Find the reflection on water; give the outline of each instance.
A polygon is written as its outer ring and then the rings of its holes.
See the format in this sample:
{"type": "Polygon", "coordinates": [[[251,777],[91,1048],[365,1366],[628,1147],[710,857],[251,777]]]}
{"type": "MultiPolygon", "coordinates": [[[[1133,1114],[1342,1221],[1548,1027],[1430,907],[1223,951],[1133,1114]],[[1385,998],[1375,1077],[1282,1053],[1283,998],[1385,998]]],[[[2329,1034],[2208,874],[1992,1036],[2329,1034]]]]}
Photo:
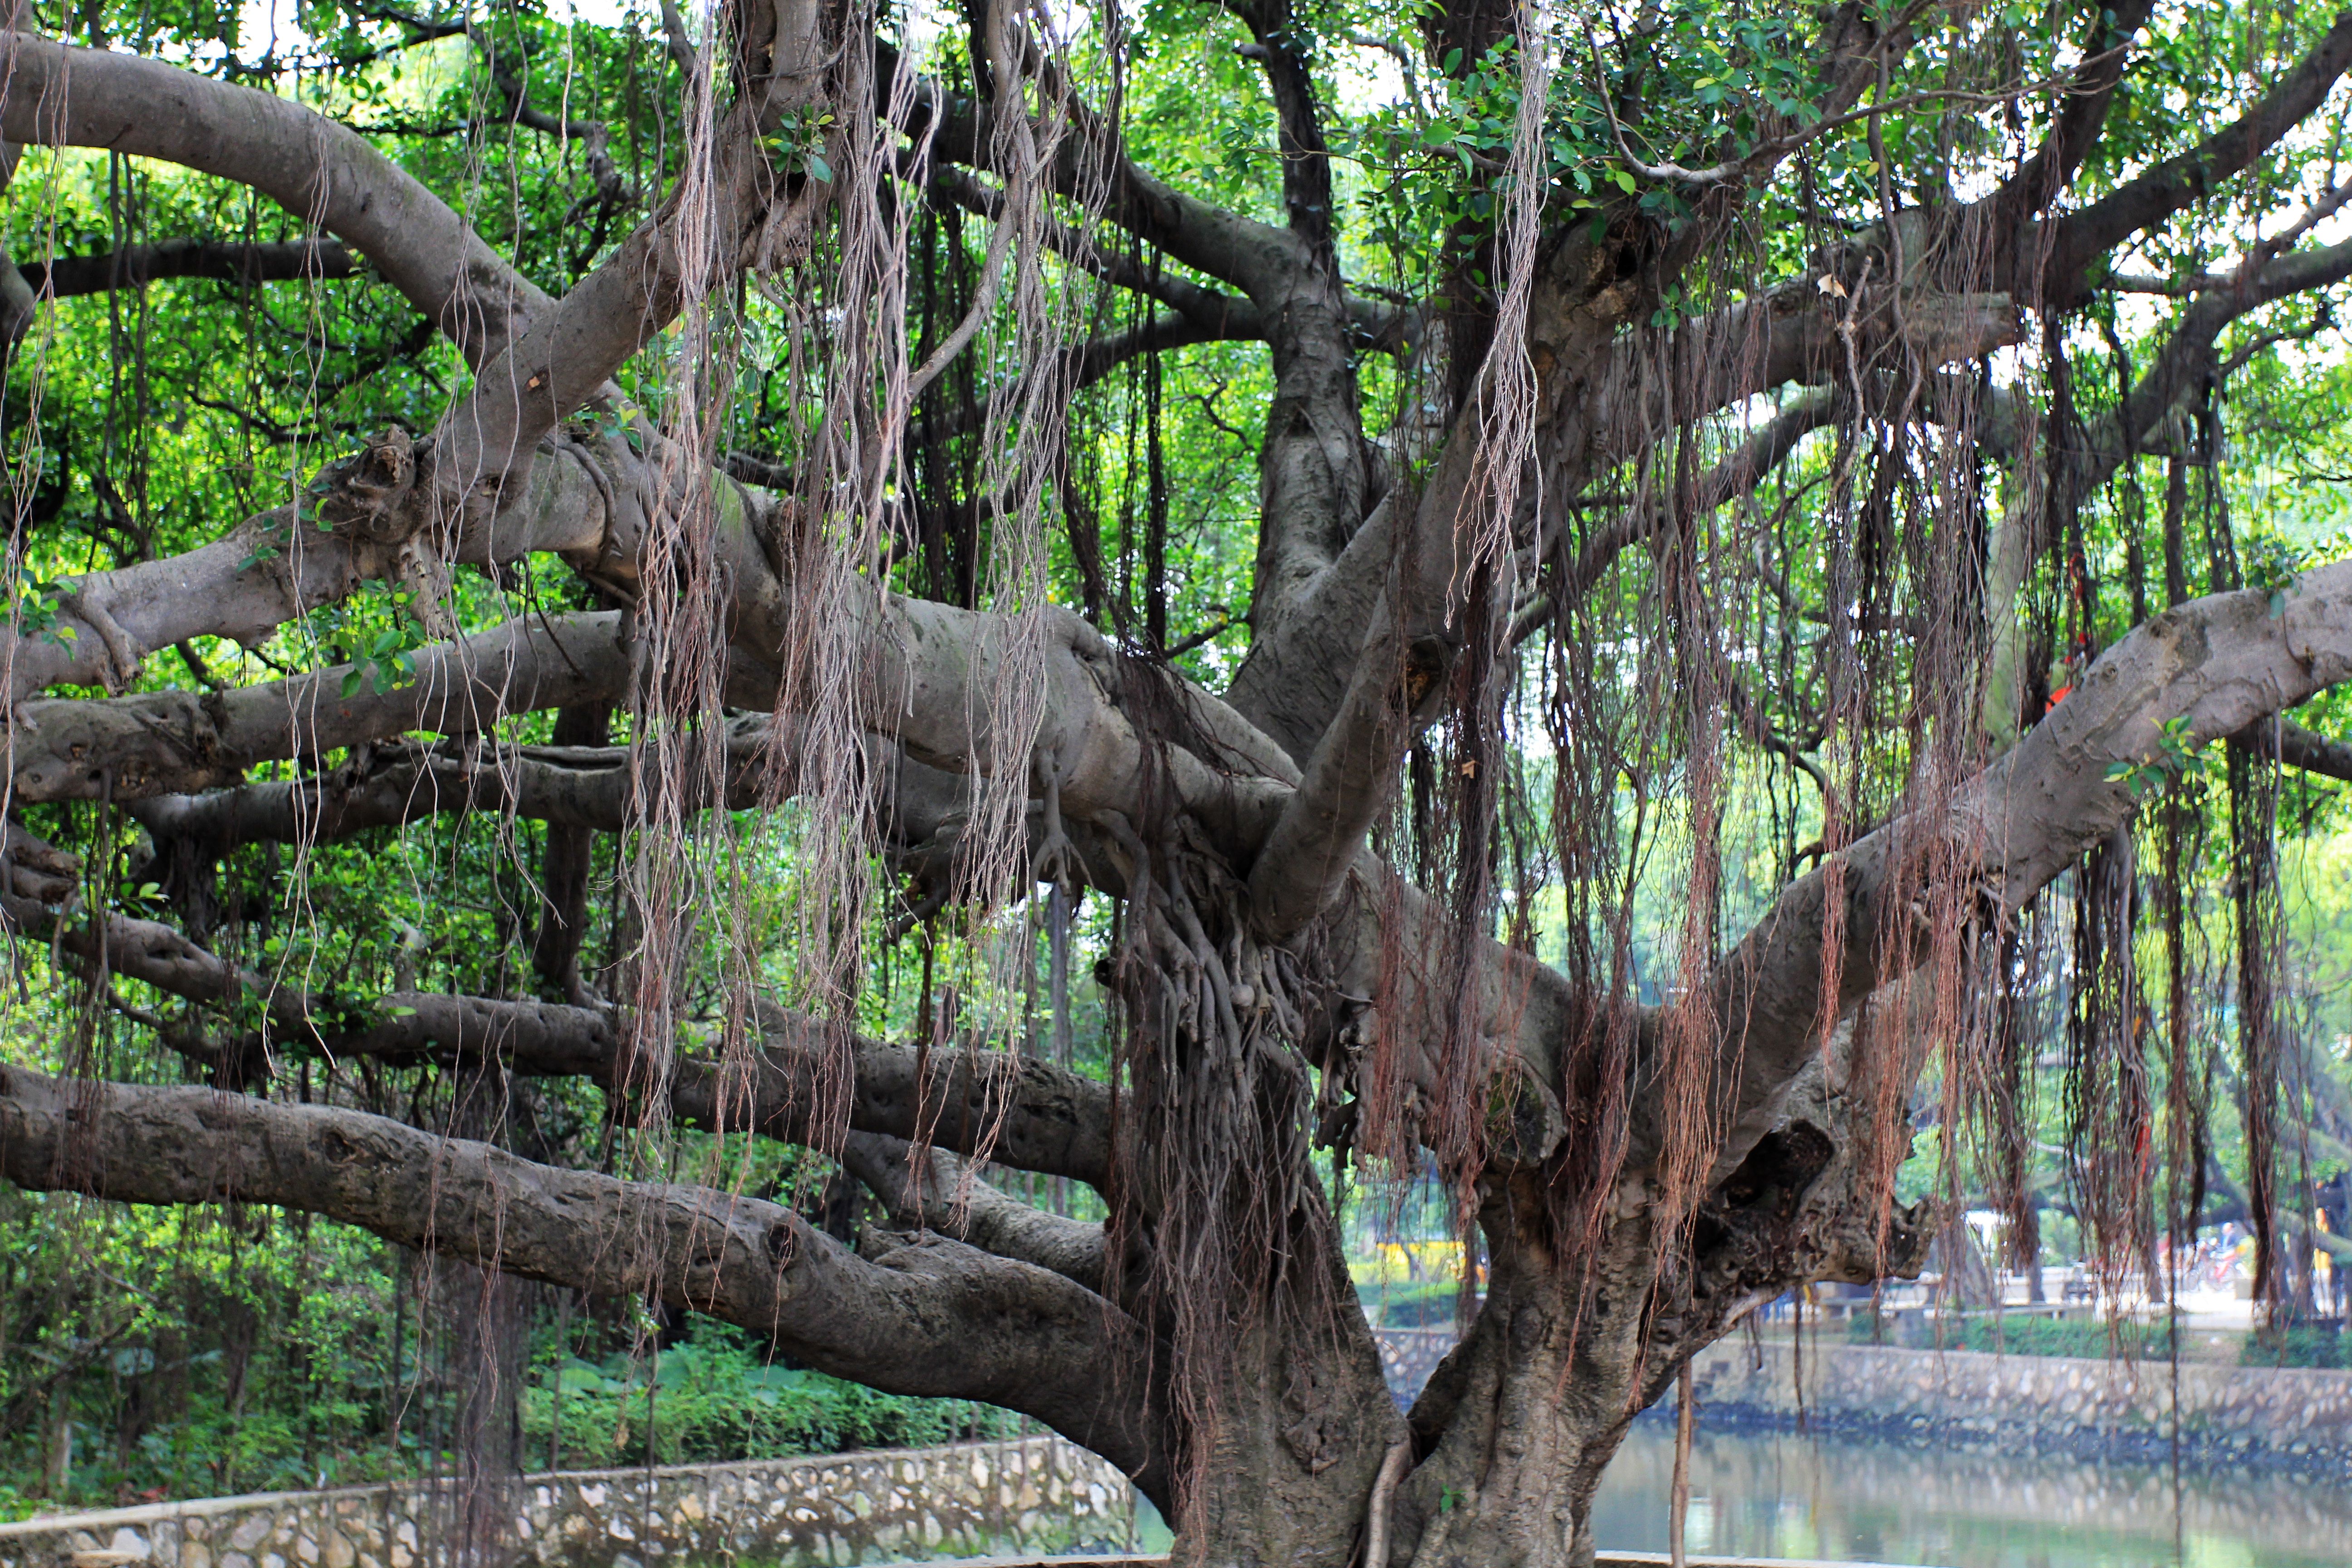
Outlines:
{"type": "MultiPolygon", "coordinates": [[[[1796,1557],[1955,1568],[2342,1568],[2352,1563],[2352,1475],[2298,1479],[2273,1474],[2183,1470],[2178,1505],[2167,1468],[2038,1455],[1983,1453],[1829,1436],[1705,1431],[1704,1420],[1694,1447],[1688,1542],[1693,1553],[1796,1557]]],[[[1639,1421],[1606,1475],[1596,1500],[1596,1540],[1602,1550],[1664,1551],[1672,1460],[1672,1423],[1654,1415],[1639,1421]]]]}

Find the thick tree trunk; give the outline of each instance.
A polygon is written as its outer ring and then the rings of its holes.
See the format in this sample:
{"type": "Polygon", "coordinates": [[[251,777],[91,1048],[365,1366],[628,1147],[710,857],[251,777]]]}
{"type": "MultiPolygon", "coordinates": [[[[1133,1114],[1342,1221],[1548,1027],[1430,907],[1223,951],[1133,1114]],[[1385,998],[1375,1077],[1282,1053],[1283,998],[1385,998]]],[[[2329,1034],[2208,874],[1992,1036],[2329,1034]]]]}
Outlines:
{"type": "Polygon", "coordinates": [[[1197,1475],[1176,1521],[1179,1562],[1208,1568],[1251,1568],[1276,1564],[1345,1568],[1359,1556],[1369,1505],[1383,1458],[1406,1429],[1385,1382],[1378,1347],[1348,1276],[1337,1225],[1318,1194],[1291,1215],[1284,1265],[1263,1302],[1238,1314],[1193,1418],[1205,1439],[1195,1458],[1197,1475]]]}
{"type": "Polygon", "coordinates": [[[1645,1382],[1659,1360],[1643,1342],[1655,1257],[1646,1214],[1611,1223],[1590,1255],[1563,1257],[1545,1185],[1533,1176],[1494,1184],[1480,1218],[1491,1257],[1486,1299],[1469,1332],[1441,1365],[1412,1414],[1417,1449],[1426,1454],[1396,1500],[1394,1563],[1423,1568],[1544,1568],[1592,1562],[1589,1506],[1604,1468],[1635,1415],[1654,1392],[1645,1382]]]}
{"type": "MultiPolygon", "coordinates": [[[[1179,1562],[1208,1565],[1288,1563],[1329,1568],[1579,1568],[1591,1563],[1591,1499],[1633,1416],[1674,1374],[1681,1321],[1661,1321],[1652,1312],[1658,1260],[1648,1208],[1609,1222],[1591,1252],[1561,1245],[1559,1216],[1538,1175],[1493,1183],[1480,1217],[1491,1259],[1486,1301],[1464,1340],[1442,1363],[1407,1420],[1393,1414],[1372,1334],[1340,1270],[1337,1290],[1323,1294],[1302,1268],[1258,1319],[1236,1328],[1231,1355],[1213,1387],[1214,1442],[1202,1458],[1188,1506],[1177,1520],[1179,1562]],[[1383,1459],[1400,1438],[1411,1443],[1410,1472],[1382,1496],[1378,1483],[1383,1459]],[[1365,1562],[1366,1534],[1374,1507],[1384,1507],[1389,1525],[1384,1563],[1365,1562]]],[[[1319,1206],[1293,1226],[1302,1261],[1337,1236],[1319,1206]]],[[[1707,1331],[1690,1339],[1691,1350],[1716,1336],[1707,1331]]]]}

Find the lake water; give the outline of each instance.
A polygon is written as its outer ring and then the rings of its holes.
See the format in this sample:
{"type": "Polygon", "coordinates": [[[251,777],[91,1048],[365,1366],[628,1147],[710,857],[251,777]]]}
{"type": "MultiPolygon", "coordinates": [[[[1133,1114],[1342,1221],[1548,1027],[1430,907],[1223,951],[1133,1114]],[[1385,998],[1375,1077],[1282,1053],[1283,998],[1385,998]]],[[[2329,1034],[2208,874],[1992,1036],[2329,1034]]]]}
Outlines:
{"type": "MultiPolygon", "coordinates": [[[[1695,1553],[1798,1557],[1952,1568],[2345,1568],[2352,1563],[2352,1474],[2302,1479],[2258,1472],[2207,1472],[2184,1466],[2177,1499],[2168,1468],[1794,1434],[1706,1431],[1704,1422],[1694,1446],[1688,1549],[1695,1553]]],[[[1673,1423],[1652,1416],[1638,1422],[1604,1479],[1596,1501],[1596,1539],[1602,1550],[1665,1551],[1673,1423]]]]}

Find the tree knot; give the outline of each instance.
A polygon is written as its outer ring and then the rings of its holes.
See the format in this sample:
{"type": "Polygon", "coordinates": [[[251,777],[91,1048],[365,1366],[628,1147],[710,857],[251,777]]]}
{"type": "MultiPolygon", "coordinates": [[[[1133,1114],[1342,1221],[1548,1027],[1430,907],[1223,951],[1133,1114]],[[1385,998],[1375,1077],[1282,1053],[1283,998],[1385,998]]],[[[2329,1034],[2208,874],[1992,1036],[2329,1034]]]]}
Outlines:
{"type": "Polygon", "coordinates": [[[310,488],[317,499],[314,510],[318,524],[347,539],[393,544],[416,534],[424,521],[407,500],[417,489],[426,456],[404,431],[395,426],[365,441],[360,451],[323,469],[310,488]]]}
{"type": "Polygon", "coordinates": [[[1453,650],[1442,637],[1426,636],[1415,639],[1405,651],[1399,689],[1402,712],[1418,711],[1433,691],[1442,684],[1453,663],[1453,650]]]}

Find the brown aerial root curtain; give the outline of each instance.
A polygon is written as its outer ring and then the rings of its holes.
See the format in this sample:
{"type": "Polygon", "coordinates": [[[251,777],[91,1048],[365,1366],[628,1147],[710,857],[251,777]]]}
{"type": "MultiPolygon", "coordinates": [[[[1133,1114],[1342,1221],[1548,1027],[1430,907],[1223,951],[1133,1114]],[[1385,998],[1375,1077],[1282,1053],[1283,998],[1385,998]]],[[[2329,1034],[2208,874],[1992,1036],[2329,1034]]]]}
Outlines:
{"type": "Polygon", "coordinates": [[[405,1426],[474,1500],[436,1549],[494,1557],[530,1341],[546,1316],[645,1364],[706,1324],[877,1391],[1019,1411],[1118,1463],[1174,1524],[1183,1562],[1338,1568],[1589,1563],[1591,1498],[1622,1438],[1699,1351],[1787,1290],[1908,1275],[1979,1196],[2009,1213],[2013,1262],[2055,1202],[2116,1267],[2190,1234],[2227,1178],[2213,1127],[2236,1094],[2255,1155],[2241,1195],[2276,1257],[2300,1100],[2284,921],[2292,778],[2352,774],[2340,740],[2284,715],[2352,672],[2352,567],[2283,554],[2229,506],[2279,444],[2336,438],[2303,357],[2352,260],[2320,237],[2346,200],[2308,133],[2352,62],[2352,16],[2199,17],[2164,68],[2211,56],[2210,92],[2147,95],[2147,5],[2013,17],[1916,7],[1576,16],[1464,0],[1362,21],[1366,43],[1291,0],[1067,13],[982,2],[941,16],[753,0],[606,28],[520,13],[354,12],[288,93],[249,58],[105,8],[5,40],[0,134],[16,146],[7,269],[12,583],[1,908],[16,954],[0,1165],[15,1184],[128,1203],[296,1209],[415,1251],[397,1400],[473,1385],[405,1426]],[[1400,1410],[1349,1273],[1350,1205],[1397,1205],[1428,1175],[1461,1246],[1461,1343],[1400,1410]],[[428,43],[453,85],[427,104],[373,89],[428,43]],[[1360,103],[1352,50],[1377,50],[1396,93],[1360,103]],[[2228,987],[2242,1035],[2221,1051],[2201,994],[2228,987]],[[2195,874],[2227,845],[2227,900],[2195,874]]]}

